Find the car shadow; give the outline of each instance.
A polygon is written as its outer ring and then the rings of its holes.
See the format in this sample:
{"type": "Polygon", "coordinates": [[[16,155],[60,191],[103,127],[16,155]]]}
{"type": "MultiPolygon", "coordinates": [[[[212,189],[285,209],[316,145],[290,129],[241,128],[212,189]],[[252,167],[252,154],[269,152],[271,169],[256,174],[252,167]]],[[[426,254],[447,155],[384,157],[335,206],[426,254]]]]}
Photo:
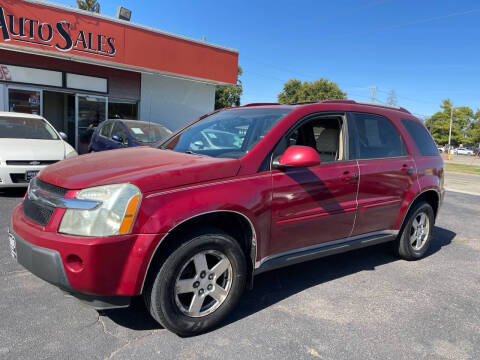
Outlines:
{"type": "Polygon", "coordinates": [[[23,198],[25,195],[27,188],[25,187],[26,188],[21,187],[23,188],[0,188],[0,198],[23,198]]]}
{"type": "MultiPolygon", "coordinates": [[[[391,243],[386,243],[331,256],[263,273],[255,277],[254,288],[250,291],[245,291],[239,303],[235,309],[219,327],[222,327],[252,315],[308,288],[332,281],[362,271],[373,271],[379,266],[400,260],[393,254],[391,243]]],[[[162,328],[150,315],[139,298],[134,298],[132,306],[127,309],[110,310],[102,311],[102,315],[109,317],[116,324],[135,330],[149,330],[162,328]]],[[[443,247],[449,245],[457,234],[441,227],[435,227],[433,240],[425,257],[429,257],[437,252],[443,247]]]]}

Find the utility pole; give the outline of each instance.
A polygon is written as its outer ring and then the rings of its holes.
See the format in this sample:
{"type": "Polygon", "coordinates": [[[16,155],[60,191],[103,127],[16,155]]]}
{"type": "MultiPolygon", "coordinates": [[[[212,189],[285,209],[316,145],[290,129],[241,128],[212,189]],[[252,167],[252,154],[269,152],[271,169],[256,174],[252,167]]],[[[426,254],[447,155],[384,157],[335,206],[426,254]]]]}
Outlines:
{"type": "Polygon", "coordinates": [[[371,102],[374,103],[375,103],[375,91],[377,90],[378,86],[373,86],[371,89],[371,102]]]}
{"type": "Polygon", "coordinates": [[[448,156],[449,160],[450,160],[451,136],[453,120],[453,112],[454,108],[452,105],[451,110],[450,123],[449,130],[448,147],[448,156]]]}

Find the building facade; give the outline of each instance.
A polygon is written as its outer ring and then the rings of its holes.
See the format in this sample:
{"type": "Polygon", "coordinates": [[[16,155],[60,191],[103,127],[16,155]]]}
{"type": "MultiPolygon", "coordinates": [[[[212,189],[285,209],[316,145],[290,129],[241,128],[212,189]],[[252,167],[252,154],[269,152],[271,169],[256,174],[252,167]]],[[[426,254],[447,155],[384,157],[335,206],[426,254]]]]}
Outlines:
{"type": "Polygon", "coordinates": [[[12,111],[39,114],[48,119],[58,130],[66,133],[69,141],[80,153],[84,153],[89,141],[89,128],[108,118],[116,117],[146,121],[158,122],[174,130],[202,115],[213,110],[216,85],[235,84],[237,80],[238,51],[172,34],[113,18],[51,3],[36,1],[1,0],[0,5],[0,111],[12,111]]]}

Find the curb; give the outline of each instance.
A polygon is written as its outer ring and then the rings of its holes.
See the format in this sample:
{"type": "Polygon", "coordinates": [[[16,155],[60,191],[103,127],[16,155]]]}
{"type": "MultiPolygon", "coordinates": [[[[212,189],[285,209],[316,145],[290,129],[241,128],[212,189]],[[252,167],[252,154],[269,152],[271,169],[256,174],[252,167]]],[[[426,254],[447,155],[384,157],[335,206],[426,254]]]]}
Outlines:
{"type": "Polygon", "coordinates": [[[480,196],[480,193],[474,192],[472,192],[460,190],[449,188],[445,188],[446,191],[451,192],[459,193],[464,194],[476,196],[480,196]]]}

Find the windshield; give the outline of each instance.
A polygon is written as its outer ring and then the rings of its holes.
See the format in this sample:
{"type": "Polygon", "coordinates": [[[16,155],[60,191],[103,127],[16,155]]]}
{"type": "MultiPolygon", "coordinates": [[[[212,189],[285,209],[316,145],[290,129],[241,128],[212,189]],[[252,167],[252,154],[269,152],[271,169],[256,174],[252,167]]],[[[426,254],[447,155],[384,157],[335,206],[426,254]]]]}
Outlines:
{"type": "Polygon", "coordinates": [[[278,121],[291,112],[291,109],[280,108],[270,109],[248,108],[220,111],[205,118],[195,123],[163,144],[163,148],[169,149],[178,152],[195,153],[214,157],[229,158],[239,158],[243,156],[255,146],[273,127],[278,121]]]}
{"type": "Polygon", "coordinates": [[[30,139],[51,140],[59,140],[58,136],[54,129],[43,119],[33,118],[5,117],[0,117],[0,138],[30,139]]]}
{"type": "Polygon", "coordinates": [[[158,124],[139,121],[134,120],[128,121],[123,120],[126,125],[135,141],[143,143],[150,143],[157,142],[163,139],[172,134],[172,131],[165,127],[158,124]]]}

